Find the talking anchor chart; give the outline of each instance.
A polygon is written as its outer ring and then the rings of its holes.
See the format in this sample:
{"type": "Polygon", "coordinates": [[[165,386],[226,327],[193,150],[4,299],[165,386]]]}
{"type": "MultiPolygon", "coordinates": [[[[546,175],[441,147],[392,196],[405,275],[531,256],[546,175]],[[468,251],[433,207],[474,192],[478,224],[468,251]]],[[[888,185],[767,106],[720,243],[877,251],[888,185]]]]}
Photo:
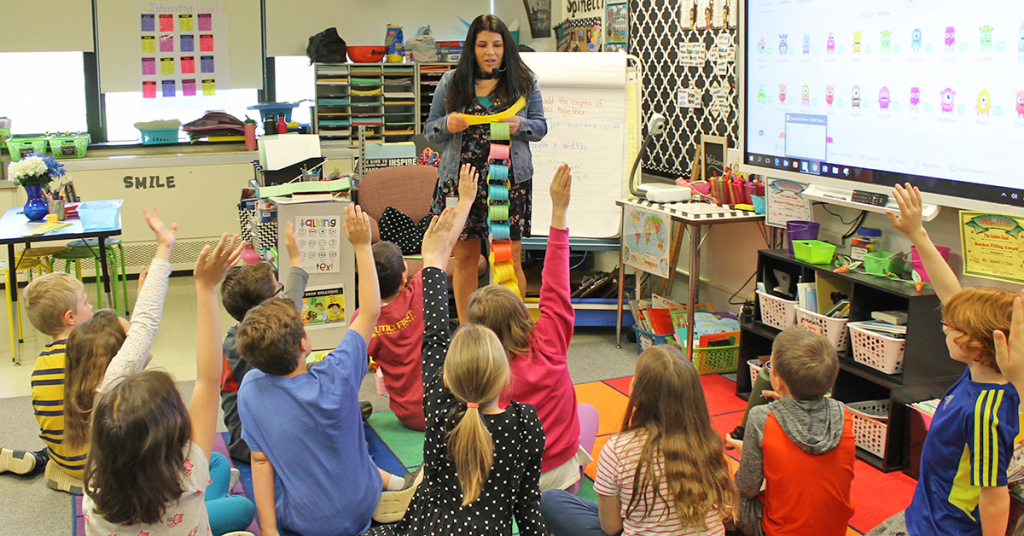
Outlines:
{"type": "Polygon", "coordinates": [[[309,273],[340,273],[340,265],[339,260],[341,249],[341,216],[303,216],[296,218],[296,224],[298,243],[302,252],[302,267],[309,273]]]}

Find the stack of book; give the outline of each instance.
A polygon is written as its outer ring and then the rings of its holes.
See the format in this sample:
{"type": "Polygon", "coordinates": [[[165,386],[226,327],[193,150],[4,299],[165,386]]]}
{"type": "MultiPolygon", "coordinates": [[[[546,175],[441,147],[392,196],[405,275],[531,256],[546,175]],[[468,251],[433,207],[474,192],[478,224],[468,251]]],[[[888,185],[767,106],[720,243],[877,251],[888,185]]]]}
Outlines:
{"type": "Polygon", "coordinates": [[[902,339],[906,337],[906,332],[907,312],[894,310],[892,311],[875,311],[871,313],[873,321],[865,321],[856,323],[858,327],[890,337],[902,339]]]}
{"type": "MultiPolygon", "coordinates": [[[[630,300],[629,303],[634,322],[639,329],[656,335],[672,336],[680,346],[685,347],[689,330],[687,324],[688,307],[654,294],[651,300],[630,300]]],[[[739,324],[734,313],[711,313],[711,303],[700,303],[695,305],[694,320],[696,327],[693,337],[697,348],[737,345],[739,340],[739,324]]]]}

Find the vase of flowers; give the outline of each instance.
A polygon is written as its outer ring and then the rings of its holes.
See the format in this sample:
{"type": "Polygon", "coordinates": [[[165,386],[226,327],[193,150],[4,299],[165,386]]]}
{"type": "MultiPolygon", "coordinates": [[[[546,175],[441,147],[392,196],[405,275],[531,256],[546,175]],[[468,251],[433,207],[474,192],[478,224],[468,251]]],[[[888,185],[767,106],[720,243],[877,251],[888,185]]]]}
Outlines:
{"type": "Polygon", "coordinates": [[[12,162],[8,168],[8,180],[25,188],[28,199],[23,208],[24,215],[31,221],[40,221],[48,215],[48,204],[43,192],[49,190],[49,186],[52,181],[65,175],[65,171],[62,165],[53,157],[46,157],[38,153],[30,153],[16,162],[12,162]]]}

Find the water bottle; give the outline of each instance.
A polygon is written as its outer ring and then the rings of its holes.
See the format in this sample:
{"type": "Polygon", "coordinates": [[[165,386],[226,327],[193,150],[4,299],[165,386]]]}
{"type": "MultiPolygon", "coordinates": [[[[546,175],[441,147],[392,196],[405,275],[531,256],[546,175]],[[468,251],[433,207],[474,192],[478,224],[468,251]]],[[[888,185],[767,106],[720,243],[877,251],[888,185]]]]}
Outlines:
{"type": "Polygon", "coordinates": [[[256,122],[247,117],[244,123],[245,144],[246,150],[257,150],[256,133],[256,122]]]}

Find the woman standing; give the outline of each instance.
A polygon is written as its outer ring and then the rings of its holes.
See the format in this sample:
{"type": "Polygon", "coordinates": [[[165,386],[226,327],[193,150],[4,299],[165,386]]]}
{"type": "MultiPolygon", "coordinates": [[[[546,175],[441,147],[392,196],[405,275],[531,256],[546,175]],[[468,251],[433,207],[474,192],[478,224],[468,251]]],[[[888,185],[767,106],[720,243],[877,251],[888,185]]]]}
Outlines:
{"type": "MultiPolygon", "coordinates": [[[[509,182],[509,214],[512,257],[521,294],[525,293],[526,280],[521,263],[521,239],[531,231],[533,165],[529,142],[540,141],[547,133],[542,98],[534,73],[524,63],[508,29],[502,21],[493,15],[481,15],[470,24],[462,56],[455,70],[446,73],[439,82],[424,131],[425,137],[433,143],[445,142],[439,167],[439,179],[431,208],[432,214],[439,214],[446,206],[448,197],[456,196],[460,164],[468,163],[476,168],[481,177],[487,177],[490,139],[490,124],[470,125],[460,114],[493,115],[508,109],[520,98],[527,99],[527,106],[502,122],[508,122],[511,135],[509,182]]],[[[480,240],[488,237],[487,189],[485,185],[479,188],[464,229],[454,249],[456,263],[453,276],[454,293],[460,322],[465,322],[470,294],[477,288],[477,267],[481,247],[480,240]]]]}

